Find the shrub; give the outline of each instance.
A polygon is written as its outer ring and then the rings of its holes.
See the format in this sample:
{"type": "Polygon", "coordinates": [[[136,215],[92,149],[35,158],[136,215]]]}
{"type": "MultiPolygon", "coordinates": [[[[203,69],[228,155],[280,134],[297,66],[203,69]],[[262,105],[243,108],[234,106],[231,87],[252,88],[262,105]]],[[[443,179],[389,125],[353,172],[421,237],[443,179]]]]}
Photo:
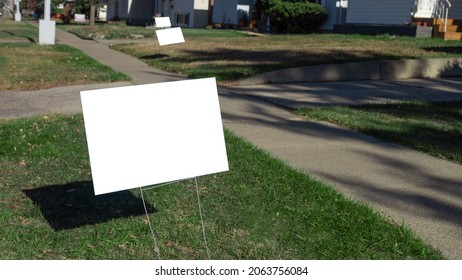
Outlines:
{"type": "Polygon", "coordinates": [[[263,12],[270,17],[273,28],[278,32],[295,33],[308,33],[320,27],[322,23],[327,17],[327,10],[321,5],[307,1],[295,1],[273,0],[259,0],[259,4],[263,12]]]}

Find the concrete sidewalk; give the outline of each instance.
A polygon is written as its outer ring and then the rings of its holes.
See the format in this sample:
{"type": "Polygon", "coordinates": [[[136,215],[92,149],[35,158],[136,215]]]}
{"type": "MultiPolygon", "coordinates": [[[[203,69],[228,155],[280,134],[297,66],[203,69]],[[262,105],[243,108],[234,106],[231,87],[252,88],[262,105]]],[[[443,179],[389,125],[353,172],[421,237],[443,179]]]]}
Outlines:
{"type": "MultiPolygon", "coordinates": [[[[329,83],[254,85],[219,88],[223,122],[226,128],[246,139],[297,169],[330,183],[338,190],[353,199],[367,203],[392,221],[409,225],[422,239],[442,252],[449,259],[462,259],[462,166],[430,156],[326,123],[305,121],[291,113],[287,108],[336,104],[353,104],[390,99],[409,99],[452,100],[462,99],[462,79],[440,79],[435,80],[379,81],[364,81],[329,83]]],[[[176,80],[182,77],[153,69],[133,58],[111,50],[103,44],[79,39],[73,35],[57,30],[57,41],[80,49],[99,61],[131,76],[135,83],[150,83],[176,80]]],[[[16,95],[9,93],[0,93],[0,111],[5,109],[1,98],[8,94],[10,104],[33,103],[48,96],[57,96],[53,91],[44,96],[38,92],[26,92],[16,95]]],[[[78,111],[80,104],[78,87],[59,89],[74,106],[66,105],[78,111]]]]}
{"type": "Polygon", "coordinates": [[[181,80],[185,78],[183,76],[176,74],[167,72],[152,68],[145,63],[129,55],[127,55],[111,49],[109,46],[90,40],[83,40],[76,36],[70,33],[57,28],[56,31],[56,37],[57,43],[64,44],[77,48],[96,60],[120,72],[125,73],[132,77],[132,84],[139,84],[154,83],[181,80]]]}
{"type": "MultiPolygon", "coordinates": [[[[442,252],[449,259],[462,259],[462,166],[457,164],[436,158],[398,145],[392,144],[358,133],[350,131],[328,123],[305,121],[285,110],[239,92],[244,88],[234,89],[220,89],[222,113],[225,126],[239,136],[244,138],[295,168],[326,182],[330,183],[338,190],[350,198],[368,204],[396,224],[406,223],[421,238],[442,252]]],[[[395,92],[402,90],[405,94],[414,87],[396,87],[395,92]]],[[[281,91],[283,97],[287,92],[281,91]]]]}

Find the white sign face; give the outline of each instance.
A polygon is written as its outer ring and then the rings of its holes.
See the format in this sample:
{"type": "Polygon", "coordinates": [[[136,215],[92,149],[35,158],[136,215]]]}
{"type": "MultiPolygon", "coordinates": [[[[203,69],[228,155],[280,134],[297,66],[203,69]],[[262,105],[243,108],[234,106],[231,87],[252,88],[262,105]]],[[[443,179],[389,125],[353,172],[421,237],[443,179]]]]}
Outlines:
{"type": "Polygon", "coordinates": [[[74,20],[77,22],[85,22],[85,14],[75,14],[74,16],[74,20]]]}
{"type": "Polygon", "coordinates": [[[168,45],[172,44],[183,43],[185,42],[183,34],[180,27],[175,27],[177,28],[172,28],[157,30],[156,31],[157,38],[159,42],[160,46],[168,45]]]}
{"type": "Polygon", "coordinates": [[[157,28],[167,28],[171,27],[171,24],[170,17],[155,17],[155,23],[157,28]]]}
{"type": "Polygon", "coordinates": [[[216,83],[214,78],[202,79],[94,90],[81,92],[81,96],[95,195],[190,178],[229,170],[216,83]]]}
{"type": "Polygon", "coordinates": [[[247,13],[245,14],[249,14],[250,10],[250,6],[248,5],[237,5],[237,9],[238,13],[240,11],[247,13]]]}

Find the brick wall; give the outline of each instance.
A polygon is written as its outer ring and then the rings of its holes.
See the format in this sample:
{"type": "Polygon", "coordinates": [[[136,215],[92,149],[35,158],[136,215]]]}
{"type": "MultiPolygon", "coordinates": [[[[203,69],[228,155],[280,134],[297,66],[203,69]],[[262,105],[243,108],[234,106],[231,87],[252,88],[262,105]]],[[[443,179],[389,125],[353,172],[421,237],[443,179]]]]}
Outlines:
{"type": "Polygon", "coordinates": [[[343,24],[341,25],[334,25],[333,32],[341,34],[352,34],[375,35],[381,35],[386,34],[400,36],[409,36],[419,38],[432,37],[432,26],[420,26],[398,25],[383,25],[361,24],[343,24]]]}

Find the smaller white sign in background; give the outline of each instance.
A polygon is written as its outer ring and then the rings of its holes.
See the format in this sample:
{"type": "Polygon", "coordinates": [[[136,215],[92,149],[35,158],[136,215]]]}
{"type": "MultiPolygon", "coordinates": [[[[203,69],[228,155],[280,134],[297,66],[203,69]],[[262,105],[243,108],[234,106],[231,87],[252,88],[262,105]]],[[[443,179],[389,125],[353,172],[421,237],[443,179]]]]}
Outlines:
{"type": "Polygon", "coordinates": [[[167,28],[171,27],[171,22],[169,17],[155,17],[155,23],[157,28],[167,28]]]}
{"type": "Polygon", "coordinates": [[[77,22],[85,22],[85,14],[75,14],[74,16],[74,20],[77,22]]]}
{"type": "Polygon", "coordinates": [[[84,91],[80,92],[95,194],[96,195],[179,180],[225,171],[229,170],[216,82],[215,78],[201,79],[84,91]]]}
{"type": "Polygon", "coordinates": [[[185,41],[182,31],[180,27],[176,27],[174,28],[170,28],[166,29],[156,30],[157,39],[158,39],[160,46],[161,46],[180,43],[184,43],[185,41]]]}

